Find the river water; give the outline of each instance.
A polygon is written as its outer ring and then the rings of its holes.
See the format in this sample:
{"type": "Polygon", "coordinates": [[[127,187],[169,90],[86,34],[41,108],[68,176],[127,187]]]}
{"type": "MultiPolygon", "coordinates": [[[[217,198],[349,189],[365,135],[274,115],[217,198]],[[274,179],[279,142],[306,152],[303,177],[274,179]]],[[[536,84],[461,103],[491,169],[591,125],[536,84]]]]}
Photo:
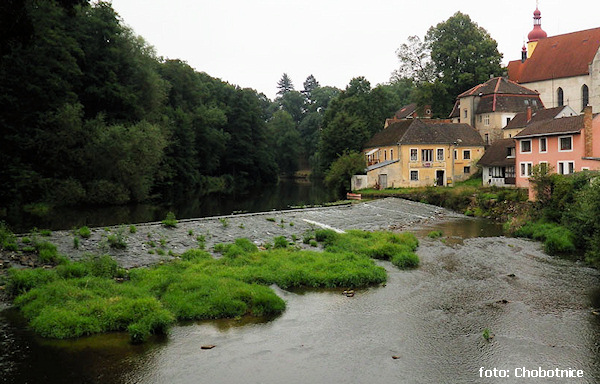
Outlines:
{"type": "Polygon", "coordinates": [[[486,221],[467,218],[450,218],[413,229],[420,238],[419,254],[422,266],[412,271],[400,271],[388,263],[382,262],[388,273],[387,285],[357,291],[354,297],[346,297],[338,290],[289,292],[273,287],[287,302],[287,310],[276,319],[228,320],[184,324],[174,327],[167,337],[156,338],[143,345],[131,346],[125,334],[112,334],[59,342],[40,339],[31,334],[13,309],[0,312],[0,369],[3,383],[389,383],[596,383],[600,375],[600,317],[593,314],[593,308],[600,307],[599,272],[581,264],[545,255],[537,242],[501,237],[500,226],[486,221]],[[515,378],[515,372],[543,369],[581,369],[583,377],[567,379],[515,378]],[[491,374],[494,368],[508,371],[510,378],[479,377],[482,366],[491,374]],[[434,229],[444,232],[442,239],[430,239],[425,235],[434,229]],[[493,337],[488,342],[481,336],[486,328],[493,337]],[[204,345],[216,345],[212,350],[200,349],[204,345]]]}

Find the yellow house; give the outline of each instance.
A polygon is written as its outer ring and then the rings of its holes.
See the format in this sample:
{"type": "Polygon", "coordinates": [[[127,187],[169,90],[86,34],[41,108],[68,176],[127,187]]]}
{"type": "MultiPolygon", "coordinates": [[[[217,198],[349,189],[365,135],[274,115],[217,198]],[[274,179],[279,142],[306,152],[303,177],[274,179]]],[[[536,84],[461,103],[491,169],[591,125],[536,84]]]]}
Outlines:
{"type": "Polygon", "coordinates": [[[431,186],[435,185],[444,186],[466,179],[476,172],[476,162],[484,154],[484,145],[483,140],[477,131],[467,124],[443,123],[427,120],[415,119],[395,122],[371,138],[363,150],[367,163],[367,182],[364,188],[386,188],[431,186]]]}

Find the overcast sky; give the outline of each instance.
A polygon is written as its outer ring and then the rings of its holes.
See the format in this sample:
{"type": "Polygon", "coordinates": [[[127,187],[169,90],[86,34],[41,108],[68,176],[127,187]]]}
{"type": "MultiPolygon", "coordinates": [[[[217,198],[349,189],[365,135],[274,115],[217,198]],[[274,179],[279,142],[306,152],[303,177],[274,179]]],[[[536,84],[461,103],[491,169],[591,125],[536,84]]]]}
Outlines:
{"type": "MultiPolygon", "coordinates": [[[[370,81],[372,86],[389,81],[390,73],[399,66],[395,51],[409,36],[416,35],[422,38],[430,27],[446,20],[458,11],[468,14],[474,22],[486,29],[497,42],[499,50],[504,56],[503,63],[520,58],[520,50],[533,24],[532,18],[536,5],[535,0],[509,0],[495,1],[473,0],[452,1],[448,0],[394,1],[388,0],[112,0],[113,7],[130,27],[156,49],[158,55],[166,58],[183,60],[197,70],[236,85],[253,88],[273,99],[277,93],[276,84],[284,72],[289,75],[297,90],[301,90],[306,76],[313,74],[322,86],[328,85],[344,89],[353,77],[364,76],[370,81]]],[[[539,0],[539,8],[542,14],[542,27],[550,36],[586,29],[600,27],[600,2],[596,0],[539,0]]]]}

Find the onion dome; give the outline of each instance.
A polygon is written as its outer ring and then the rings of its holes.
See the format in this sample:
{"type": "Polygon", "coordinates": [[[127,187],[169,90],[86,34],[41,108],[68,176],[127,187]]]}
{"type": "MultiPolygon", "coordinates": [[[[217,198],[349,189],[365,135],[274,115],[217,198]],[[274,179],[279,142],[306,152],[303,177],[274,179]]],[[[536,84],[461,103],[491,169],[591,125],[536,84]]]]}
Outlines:
{"type": "Polygon", "coordinates": [[[532,31],[528,34],[528,38],[530,42],[532,41],[536,41],[540,39],[545,38],[547,37],[547,33],[541,28],[541,13],[537,7],[536,6],[536,10],[534,12],[534,26],[532,31]]]}

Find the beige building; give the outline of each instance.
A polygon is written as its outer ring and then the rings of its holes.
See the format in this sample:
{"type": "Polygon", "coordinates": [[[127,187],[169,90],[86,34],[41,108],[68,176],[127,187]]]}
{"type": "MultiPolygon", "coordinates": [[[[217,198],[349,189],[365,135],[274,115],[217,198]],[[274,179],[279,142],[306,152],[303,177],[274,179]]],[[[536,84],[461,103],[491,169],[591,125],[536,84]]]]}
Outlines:
{"type": "Polygon", "coordinates": [[[520,85],[503,77],[496,77],[474,87],[458,96],[452,112],[450,116],[455,123],[465,123],[470,125],[478,131],[486,145],[503,138],[502,130],[512,119],[516,114],[524,112],[529,108],[535,111],[544,107],[538,93],[520,85]]]}
{"type": "Polygon", "coordinates": [[[367,161],[367,180],[363,188],[389,188],[431,186],[437,185],[446,186],[466,179],[476,172],[476,162],[484,154],[484,144],[480,135],[470,126],[466,124],[441,123],[434,121],[415,119],[396,122],[375,135],[366,145],[363,151],[367,161]]]}

